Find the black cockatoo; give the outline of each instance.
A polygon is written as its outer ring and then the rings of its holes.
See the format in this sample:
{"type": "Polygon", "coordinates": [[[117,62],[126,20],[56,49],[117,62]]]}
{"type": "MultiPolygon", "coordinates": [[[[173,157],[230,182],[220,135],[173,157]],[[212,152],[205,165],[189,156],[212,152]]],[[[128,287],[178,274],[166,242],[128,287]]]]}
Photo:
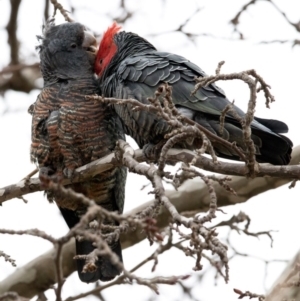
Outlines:
{"type": "MultiPolygon", "coordinates": [[[[208,86],[197,91],[196,95],[190,96],[195,84],[195,77],[201,77],[206,74],[196,65],[181,56],[170,53],[157,51],[155,47],[143,38],[133,33],[121,31],[119,26],[115,22],[104,34],[100,44],[95,63],[95,71],[99,78],[102,92],[105,97],[114,97],[122,99],[133,98],[143,103],[149,103],[147,98],[152,97],[160,84],[167,83],[172,86],[172,93],[173,101],[179,111],[184,115],[195,121],[213,133],[219,136],[220,115],[223,109],[230,103],[221,89],[214,84],[208,86]]],[[[252,136],[256,149],[256,158],[258,162],[267,162],[277,165],[289,164],[291,158],[292,142],[286,137],[280,134],[288,132],[288,126],[281,121],[255,118],[251,124],[252,136]]],[[[122,119],[125,132],[133,137],[141,148],[150,145],[155,145],[161,141],[166,133],[170,132],[170,127],[164,120],[146,111],[132,111],[131,105],[115,105],[115,110],[122,119]]],[[[229,111],[226,115],[222,137],[231,142],[235,141],[239,147],[244,147],[241,125],[229,111]]],[[[229,159],[240,159],[234,151],[221,145],[214,145],[216,153],[221,157],[229,159]]],[[[244,117],[244,112],[234,105],[237,114],[244,117]]]]}
{"type": "MultiPolygon", "coordinates": [[[[42,41],[38,47],[40,55],[40,66],[44,81],[44,86],[36,101],[28,110],[32,115],[32,131],[31,160],[39,165],[40,171],[43,175],[60,178],[64,176],[71,177],[75,169],[110,153],[115,147],[117,139],[124,139],[123,129],[118,116],[111,108],[85,99],[86,95],[99,94],[99,87],[94,74],[95,48],[96,40],[80,23],[68,23],[55,26],[53,19],[45,25],[42,37],[37,37],[42,41]]],[[[91,178],[83,182],[67,185],[74,190],[83,194],[104,208],[113,211],[123,212],[125,191],[126,169],[119,167],[91,178]]],[[[82,270],[86,260],[77,260],[77,266],[80,279],[84,282],[93,282],[98,280],[107,281],[112,279],[120,273],[117,267],[112,264],[107,257],[99,257],[96,263],[97,268],[93,271],[83,273],[82,270]]],[[[77,224],[86,210],[84,205],[62,196],[52,191],[46,191],[49,201],[55,200],[67,224],[71,228],[77,224]]],[[[92,242],[76,237],[76,244],[77,255],[85,255],[91,253],[94,249],[92,242]]],[[[122,255],[120,241],[115,241],[110,246],[122,262],[122,255]]],[[[114,221],[104,220],[104,224],[117,225],[114,221]]],[[[87,230],[100,232],[97,228],[87,230]]]]}

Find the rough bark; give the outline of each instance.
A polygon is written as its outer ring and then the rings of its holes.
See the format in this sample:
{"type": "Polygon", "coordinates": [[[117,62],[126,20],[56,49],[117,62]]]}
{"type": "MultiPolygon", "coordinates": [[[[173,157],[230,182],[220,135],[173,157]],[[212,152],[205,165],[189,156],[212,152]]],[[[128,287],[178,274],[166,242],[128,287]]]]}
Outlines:
{"type": "Polygon", "coordinates": [[[282,273],[279,277],[275,282],[272,288],[268,294],[266,301],[279,301],[288,300],[293,301],[300,300],[299,277],[299,276],[300,249],[294,257],[288,264],[282,273]]]}

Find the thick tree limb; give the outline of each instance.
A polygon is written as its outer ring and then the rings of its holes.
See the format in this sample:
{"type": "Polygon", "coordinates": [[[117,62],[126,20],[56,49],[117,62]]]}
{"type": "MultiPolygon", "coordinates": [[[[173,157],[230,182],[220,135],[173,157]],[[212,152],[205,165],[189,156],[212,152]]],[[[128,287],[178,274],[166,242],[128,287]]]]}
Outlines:
{"type": "MultiPolygon", "coordinates": [[[[300,146],[296,146],[293,151],[290,166],[276,166],[265,164],[260,164],[259,169],[256,174],[256,177],[264,177],[268,176],[273,177],[279,177],[285,183],[287,183],[293,179],[300,179],[300,166],[298,165],[300,161],[300,146]]],[[[203,156],[199,156],[195,163],[195,166],[212,172],[228,175],[246,176],[248,173],[248,168],[243,164],[230,162],[230,163],[220,161],[217,165],[209,158],[203,156]]],[[[75,183],[87,178],[108,170],[119,164],[115,157],[114,152],[112,154],[76,169],[72,182],[75,183]]],[[[43,190],[37,177],[31,179],[23,180],[15,184],[0,188],[0,204],[13,198],[21,197],[23,195],[43,190]]],[[[189,163],[194,159],[195,155],[192,151],[186,150],[172,149],[168,151],[167,161],[170,165],[179,162],[189,163]]],[[[147,161],[141,150],[136,150],[134,157],[138,162],[147,161]]],[[[65,185],[70,183],[70,179],[64,179],[61,184],[65,185]]]]}
{"type": "Polygon", "coordinates": [[[300,300],[300,295],[299,284],[300,282],[299,277],[299,273],[300,251],[295,255],[295,256],[289,263],[279,278],[278,278],[267,296],[266,301],[271,301],[292,300],[300,300]]]}
{"type": "MultiPolygon", "coordinates": [[[[31,298],[39,293],[49,289],[49,287],[56,283],[55,276],[56,275],[54,261],[55,251],[57,250],[53,249],[33,260],[21,268],[18,269],[0,284],[0,295],[6,292],[10,291],[17,292],[21,296],[31,298]]],[[[72,259],[75,255],[74,241],[73,239],[71,243],[64,245],[62,252],[63,264],[63,274],[66,276],[70,275],[76,268],[76,261],[72,259]]]]}

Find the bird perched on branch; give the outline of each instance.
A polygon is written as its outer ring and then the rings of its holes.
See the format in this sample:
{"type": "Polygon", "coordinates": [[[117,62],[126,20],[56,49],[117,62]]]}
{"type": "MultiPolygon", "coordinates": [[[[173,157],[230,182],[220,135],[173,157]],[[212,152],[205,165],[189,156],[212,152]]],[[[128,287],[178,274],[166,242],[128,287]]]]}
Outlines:
{"type": "MultiPolygon", "coordinates": [[[[117,115],[107,106],[87,100],[85,96],[99,93],[99,87],[94,74],[95,48],[96,40],[80,23],[68,23],[55,26],[54,21],[50,20],[46,25],[43,31],[43,36],[37,38],[42,41],[38,47],[40,55],[40,66],[44,81],[44,86],[35,103],[30,107],[29,111],[32,115],[32,131],[31,160],[38,164],[42,176],[60,178],[64,176],[71,177],[75,169],[110,153],[114,150],[117,139],[124,139],[122,125],[117,115]]],[[[83,182],[67,185],[76,192],[81,193],[93,200],[100,206],[108,210],[123,212],[126,176],[126,168],[120,167],[95,176],[83,182]]],[[[87,261],[83,259],[95,249],[92,242],[88,240],[83,237],[76,237],[76,245],[77,255],[84,255],[77,262],[79,277],[83,282],[106,281],[111,280],[121,272],[106,256],[98,257],[94,255],[95,261],[86,269],[87,261]]],[[[71,228],[75,226],[87,210],[86,205],[52,191],[46,191],[49,201],[55,200],[67,224],[71,228]]],[[[118,239],[110,244],[111,249],[116,253],[122,262],[122,256],[120,242],[118,239]]],[[[115,221],[104,220],[103,224],[110,226],[118,225],[115,221]]],[[[101,227],[101,222],[95,230],[88,227],[87,231],[94,233],[101,227]]]]}
{"type": "MultiPolygon", "coordinates": [[[[240,148],[245,149],[241,124],[230,111],[226,113],[223,131],[220,134],[220,117],[226,106],[230,104],[223,91],[214,84],[209,85],[200,89],[192,96],[191,92],[195,86],[195,77],[202,77],[206,74],[196,65],[181,56],[170,53],[157,51],[155,47],[143,38],[133,33],[120,31],[120,27],[115,22],[104,34],[100,44],[95,63],[95,70],[100,80],[101,89],[104,96],[122,99],[133,98],[145,104],[149,104],[147,98],[152,97],[157,89],[161,84],[166,83],[172,86],[172,99],[179,112],[193,120],[211,132],[230,142],[235,142],[240,148]]],[[[280,134],[288,132],[288,126],[281,121],[255,118],[251,123],[252,139],[255,145],[256,156],[257,162],[267,162],[277,165],[289,164],[291,158],[292,142],[286,137],[280,134]]],[[[115,109],[122,120],[125,132],[133,137],[140,147],[157,146],[171,130],[166,121],[152,113],[145,111],[134,111],[130,104],[123,105],[115,104],[115,109]]],[[[220,143],[213,143],[217,155],[224,158],[238,160],[239,156],[232,147],[225,146],[220,143]]],[[[242,118],[245,114],[239,107],[233,106],[237,114],[242,118]]]]}

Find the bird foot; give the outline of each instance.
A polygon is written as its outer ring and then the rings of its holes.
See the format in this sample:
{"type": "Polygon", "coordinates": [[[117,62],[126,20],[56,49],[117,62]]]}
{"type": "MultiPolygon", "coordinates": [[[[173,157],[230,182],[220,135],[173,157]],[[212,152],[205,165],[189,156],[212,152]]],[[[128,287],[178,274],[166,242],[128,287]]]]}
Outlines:
{"type": "Polygon", "coordinates": [[[42,186],[48,186],[49,182],[51,181],[55,182],[59,182],[60,181],[62,177],[58,174],[57,174],[55,170],[50,167],[41,167],[39,170],[39,178],[41,182],[42,186]]]}
{"type": "Polygon", "coordinates": [[[73,176],[75,172],[75,168],[67,168],[67,167],[63,169],[63,173],[66,178],[71,179],[72,179],[73,176]]]}

